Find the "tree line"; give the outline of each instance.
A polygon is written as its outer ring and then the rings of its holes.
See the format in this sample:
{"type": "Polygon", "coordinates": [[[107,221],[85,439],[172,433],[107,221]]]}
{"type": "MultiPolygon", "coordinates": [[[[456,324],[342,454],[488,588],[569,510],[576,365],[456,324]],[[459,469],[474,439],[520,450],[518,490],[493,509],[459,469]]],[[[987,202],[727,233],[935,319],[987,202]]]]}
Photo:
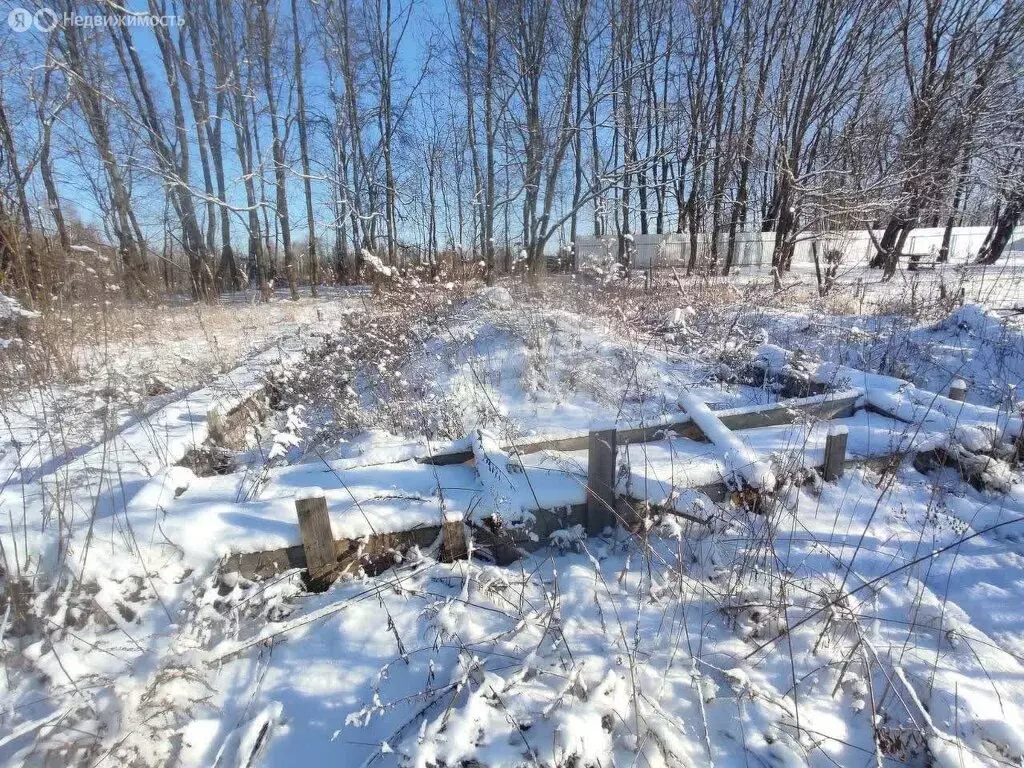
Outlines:
{"type": "Polygon", "coordinates": [[[633,234],[681,232],[689,241],[687,271],[728,273],[735,263],[738,232],[773,232],[772,264],[777,274],[789,270],[798,239],[836,229],[873,229],[874,265],[891,277],[915,226],[947,228],[939,260],[947,258],[952,227],[969,223],[992,227],[978,260],[998,260],[1024,210],[1024,2],[1013,0],[182,0],[149,0],[145,7],[52,0],[53,22],[0,32],[0,287],[34,304],[87,291],[96,280],[134,297],[186,290],[199,301],[252,284],[268,299],[274,284],[286,284],[293,298],[303,286],[362,281],[370,273],[417,266],[430,271],[474,268],[487,279],[518,268],[538,278],[553,260],[573,261],[571,245],[580,234],[610,237],[618,260],[628,269],[633,234]],[[76,24],[86,14],[117,23],[76,24]],[[176,23],[132,24],[153,17],[176,23]]]}

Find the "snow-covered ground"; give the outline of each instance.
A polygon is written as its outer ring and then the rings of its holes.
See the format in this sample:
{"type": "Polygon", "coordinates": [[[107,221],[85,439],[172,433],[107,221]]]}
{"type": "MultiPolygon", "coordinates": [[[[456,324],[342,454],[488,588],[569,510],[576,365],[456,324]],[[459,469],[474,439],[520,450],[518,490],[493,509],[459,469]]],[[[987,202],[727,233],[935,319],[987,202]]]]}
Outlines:
{"type": "Polygon", "coordinates": [[[11,765],[280,766],[328,763],[353,766],[1020,765],[1024,759],[1024,553],[1024,489],[1009,446],[1021,429],[1016,390],[1024,377],[1024,334],[1006,309],[1024,301],[1024,282],[967,274],[962,305],[945,272],[925,274],[906,307],[904,286],[881,286],[852,273],[824,300],[802,274],[778,294],[757,277],[659,284],[656,294],[558,277],[542,292],[514,283],[487,289],[411,285],[376,296],[341,294],[183,322],[166,343],[141,320],[134,333],[77,349],[79,378],[6,395],[0,465],[0,542],[3,560],[0,762],[11,765]],[[406,552],[377,577],[352,573],[322,594],[307,593],[298,569],[257,582],[221,568],[224,556],[299,545],[294,498],[317,486],[327,498],[335,537],[348,539],[459,520],[528,522],[534,510],[583,503],[587,451],[517,454],[516,444],[605,428],[669,423],[691,416],[713,442],[668,434],[618,450],[618,491],[709,521],[655,513],[639,529],[586,538],[577,526],[553,532],[532,555],[503,568],[483,556],[442,564],[431,546],[406,552]],[[830,425],[811,421],[730,433],[715,426],[726,409],[780,399],[739,372],[746,365],[799,370],[808,380],[865,390],[864,409],[845,419],[851,464],[840,481],[825,484],[815,473],[830,425]],[[919,472],[912,456],[935,449],[987,457],[972,486],[951,468],[919,472]],[[716,481],[777,491],[758,514],[692,490],[716,481]],[[475,461],[446,466],[417,463],[412,457],[460,447],[475,461]],[[957,377],[968,384],[968,406],[939,398],[957,377]],[[223,459],[213,470],[195,458],[196,447],[223,459]],[[241,404],[252,410],[239,428],[229,414],[241,404]]]}
{"type": "MultiPolygon", "coordinates": [[[[620,537],[578,543],[579,552],[548,549],[508,569],[465,563],[406,563],[373,583],[348,583],[323,596],[293,600],[276,636],[221,663],[239,644],[233,638],[196,657],[198,668],[216,658],[217,673],[205,680],[218,692],[186,729],[186,764],[207,765],[216,754],[245,762],[261,727],[270,729],[259,753],[263,765],[307,763],[455,765],[470,759],[484,765],[803,765],[921,762],[925,738],[937,765],[1015,764],[1022,754],[1021,630],[1021,524],[1010,525],[938,555],[966,534],[1021,516],[1017,493],[997,502],[971,491],[948,489],[908,469],[878,489],[879,476],[857,469],[834,486],[796,491],[768,519],[719,514],[711,530],[683,528],[669,518],[641,541],[620,537]]],[[[270,599],[255,585],[240,585],[228,596],[235,601],[265,600],[266,611],[287,599],[279,592],[270,599]]]]}

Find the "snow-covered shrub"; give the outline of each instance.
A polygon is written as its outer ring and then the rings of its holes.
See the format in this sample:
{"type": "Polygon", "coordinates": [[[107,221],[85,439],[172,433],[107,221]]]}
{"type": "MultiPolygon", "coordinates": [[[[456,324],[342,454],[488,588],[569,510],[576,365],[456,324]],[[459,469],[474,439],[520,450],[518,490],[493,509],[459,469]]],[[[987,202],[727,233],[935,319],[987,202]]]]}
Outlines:
{"type": "Polygon", "coordinates": [[[15,299],[0,293],[0,349],[5,349],[13,343],[18,343],[30,335],[32,322],[40,317],[39,313],[25,308],[15,299]]]}

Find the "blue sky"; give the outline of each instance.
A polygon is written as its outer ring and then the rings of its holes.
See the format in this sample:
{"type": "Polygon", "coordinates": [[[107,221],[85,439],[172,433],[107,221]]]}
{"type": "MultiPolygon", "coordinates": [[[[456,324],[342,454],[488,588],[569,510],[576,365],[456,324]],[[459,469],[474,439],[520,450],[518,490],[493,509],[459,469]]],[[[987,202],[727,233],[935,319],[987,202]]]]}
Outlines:
{"type": "MultiPolygon", "coordinates": [[[[402,98],[408,87],[418,79],[430,44],[437,43],[445,28],[447,8],[443,0],[424,0],[412,6],[412,20],[402,41],[399,70],[407,86],[401,86],[396,98],[402,98]]],[[[98,223],[98,212],[92,192],[81,171],[81,156],[69,156],[58,142],[54,144],[61,195],[72,203],[87,223],[98,223]]],[[[304,72],[308,112],[327,111],[327,73],[312,26],[314,19],[311,12],[301,20],[303,41],[309,45],[305,53],[304,72]]],[[[132,28],[131,37],[142,59],[155,95],[170,112],[169,94],[154,32],[145,28],[132,28]]],[[[163,195],[158,186],[151,182],[136,188],[137,197],[133,202],[148,234],[162,238],[163,195]]],[[[25,82],[42,61],[46,35],[36,30],[16,36],[4,29],[8,41],[17,45],[24,68],[16,79],[25,82]]],[[[279,110],[295,109],[294,92],[289,97],[288,84],[291,79],[291,17],[289,0],[279,0],[278,37],[287,43],[289,60],[281,65],[286,72],[279,98],[279,110]]],[[[238,206],[244,205],[244,190],[239,179],[239,167],[235,158],[233,128],[224,126],[226,144],[224,156],[229,184],[229,202],[238,206]]],[[[304,198],[300,178],[292,177],[289,182],[289,207],[294,239],[303,240],[307,235],[304,198]]],[[[314,129],[310,139],[314,175],[333,162],[329,144],[321,131],[314,129]]],[[[329,208],[332,195],[327,183],[313,182],[315,206],[319,226],[324,227],[334,218],[329,208]]],[[[265,179],[269,186],[274,180],[269,158],[271,142],[269,126],[264,119],[261,125],[261,149],[266,160],[265,179]]],[[[34,11],[47,5],[26,0],[0,0],[3,19],[15,6],[34,11]]],[[[192,185],[202,188],[201,168],[197,146],[191,145],[192,185]]],[[[238,245],[245,242],[244,214],[233,216],[233,238],[238,245]]],[[[295,157],[294,169],[299,171],[297,129],[292,125],[288,152],[295,157]]],[[[424,105],[417,101],[406,120],[423,120],[424,105]]],[[[130,11],[144,12],[148,4],[139,0],[132,0],[125,5],[130,11]]],[[[65,122],[56,132],[81,133],[79,126],[65,122]]],[[[83,28],[83,35],[107,35],[108,31],[98,28],[83,28]]],[[[175,15],[180,12],[180,4],[168,4],[168,14],[175,15]]],[[[22,130],[30,134],[35,130],[34,121],[27,121],[22,130]]],[[[425,81],[421,88],[423,97],[429,94],[429,84],[425,81]]],[[[194,140],[194,128],[190,109],[187,118],[194,140]]],[[[258,96],[261,107],[265,97],[260,86],[258,96]]],[[[25,135],[26,144],[34,144],[34,136],[25,135]]],[[[62,117],[66,122],[73,118],[67,110],[62,117]]],[[[267,198],[273,200],[273,191],[268,185],[267,198]]],[[[140,127],[136,138],[141,142],[144,138],[140,127]]],[[[195,20],[184,15],[185,24],[195,20]]],[[[188,101],[183,94],[184,107],[188,110],[188,101]]],[[[41,184],[36,194],[42,199],[41,184]]],[[[442,66],[438,59],[433,66],[442,66]]]]}

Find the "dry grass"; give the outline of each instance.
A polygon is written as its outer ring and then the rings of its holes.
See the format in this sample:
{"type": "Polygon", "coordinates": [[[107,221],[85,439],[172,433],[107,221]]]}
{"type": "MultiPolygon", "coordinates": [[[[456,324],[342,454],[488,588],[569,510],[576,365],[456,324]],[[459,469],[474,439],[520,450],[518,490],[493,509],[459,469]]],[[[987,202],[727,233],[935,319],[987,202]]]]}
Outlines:
{"type": "Polygon", "coordinates": [[[255,294],[238,294],[217,304],[185,303],[144,304],[121,301],[67,304],[49,307],[35,324],[29,340],[10,346],[6,354],[0,354],[0,402],[17,396],[28,387],[73,385],[95,383],[105,386],[111,373],[118,379],[156,379],[169,389],[195,386],[228,369],[280,336],[339,315],[338,293],[330,292],[318,299],[304,298],[297,302],[278,299],[268,304],[257,303],[255,294]]]}

